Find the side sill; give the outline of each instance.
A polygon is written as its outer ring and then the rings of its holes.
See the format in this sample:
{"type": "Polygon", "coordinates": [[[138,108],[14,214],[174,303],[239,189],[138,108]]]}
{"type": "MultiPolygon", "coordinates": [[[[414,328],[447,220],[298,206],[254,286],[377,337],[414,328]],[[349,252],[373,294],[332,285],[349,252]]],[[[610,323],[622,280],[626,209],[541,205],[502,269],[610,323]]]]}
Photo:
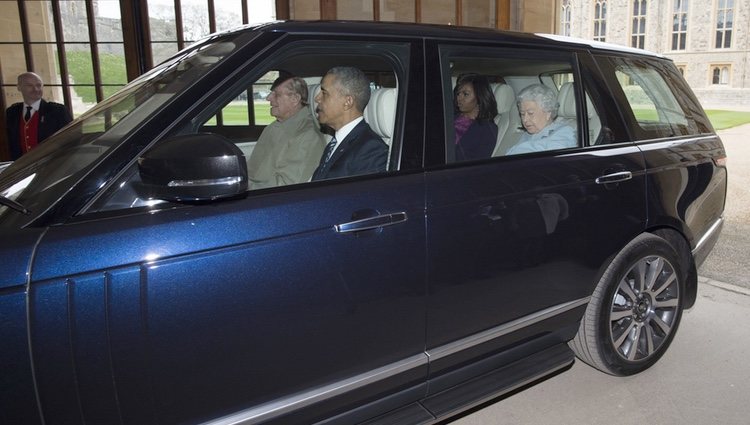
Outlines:
{"type": "Polygon", "coordinates": [[[568,367],[574,363],[574,355],[566,344],[558,344],[535,354],[487,373],[417,402],[375,418],[359,425],[424,425],[433,424],[442,421],[515,390],[568,367]]]}
{"type": "Polygon", "coordinates": [[[427,351],[430,361],[432,362],[486,342],[509,334],[524,328],[551,318],[575,309],[586,304],[590,301],[590,297],[585,297],[580,299],[571,301],[545,309],[535,313],[473,335],[462,339],[427,351]]]}
{"type": "MultiPolygon", "coordinates": [[[[590,296],[551,307],[485,331],[410,357],[398,362],[340,381],[253,407],[203,423],[207,425],[252,425],[276,420],[310,406],[376,383],[419,367],[427,366],[429,363],[471,348],[486,342],[520,330],[540,322],[571,311],[588,303],[590,296]]],[[[516,388],[555,370],[544,371],[547,363],[543,361],[557,345],[510,364],[505,368],[496,369],[504,374],[521,367],[521,371],[510,375],[512,379],[503,385],[509,385],[516,379],[524,378],[523,368],[527,367],[533,375],[511,387],[507,391],[516,388]]],[[[406,416],[413,415],[415,419],[423,416],[418,409],[411,411],[411,404],[393,412],[406,416]]],[[[453,390],[449,388],[426,399],[431,400],[453,390]]],[[[505,376],[491,378],[491,382],[506,381],[505,376]]],[[[475,381],[470,380],[453,388],[463,388],[475,381]]],[[[562,344],[568,351],[572,363],[573,354],[566,345],[562,344]]],[[[479,377],[491,376],[493,371],[479,377]]],[[[490,398],[500,394],[496,390],[490,398]]],[[[492,385],[480,384],[488,387],[492,385]]]]}
{"type": "Polygon", "coordinates": [[[286,398],[271,402],[211,421],[205,423],[209,425],[244,425],[257,424],[265,422],[314,404],[374,383],[427,364],[427,357],[423,354],[418,354],[402,361],[382,367],[367,373],[355,376],[346,380],[337,382],[286,398]]]}
{"type": "Polygon", "coordinates": [[[438,419],[442,420],[489,401],[563,369],[573,364],[575,358],[573,353],[566,344],[558,344],[547,349],[490,372],[459,385],[429,397],[422,401],[422,405],[438,419]]]}

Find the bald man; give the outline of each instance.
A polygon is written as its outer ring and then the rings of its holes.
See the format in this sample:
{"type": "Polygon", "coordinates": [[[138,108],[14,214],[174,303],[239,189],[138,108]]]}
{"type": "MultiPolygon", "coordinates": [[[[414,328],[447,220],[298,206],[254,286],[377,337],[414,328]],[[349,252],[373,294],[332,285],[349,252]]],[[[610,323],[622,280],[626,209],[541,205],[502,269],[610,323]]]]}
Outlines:
{"type": "Polygon", "coordinates": [[[17,89],[22,94],[23,102],[19,102],[12,105],[6,110],[6,130],[11,160],[16,160],[37,146],[50,136],[73,120],[68,110],[64,105],[53,102],[48,102],[42,99],[44,85],[40,76],[32,72],[27,72],[19,75],[17,79],[17,89]]]}

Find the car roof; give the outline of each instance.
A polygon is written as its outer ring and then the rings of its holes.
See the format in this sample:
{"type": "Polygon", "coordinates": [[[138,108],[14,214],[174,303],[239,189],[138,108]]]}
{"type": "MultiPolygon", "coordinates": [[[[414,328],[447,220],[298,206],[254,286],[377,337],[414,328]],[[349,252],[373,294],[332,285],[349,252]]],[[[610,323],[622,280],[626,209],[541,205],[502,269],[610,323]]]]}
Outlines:
{"type": "Polygon", "coordinates": [[[331,34],[369,35],[386,36],[401,36],[425,38],[487,41],[489,40],[538,46],[576,48],[588,50],[609,51],[655,57],[666,59],[664,56],[645,50],[614,44],[552,34],[539,34],[484,28],[431,24],[423,24],[396,22],[353,21],[277,21],[256,25],[250,25],[242,27],[238,31],[251,29],[268,32],[331,34]]]}

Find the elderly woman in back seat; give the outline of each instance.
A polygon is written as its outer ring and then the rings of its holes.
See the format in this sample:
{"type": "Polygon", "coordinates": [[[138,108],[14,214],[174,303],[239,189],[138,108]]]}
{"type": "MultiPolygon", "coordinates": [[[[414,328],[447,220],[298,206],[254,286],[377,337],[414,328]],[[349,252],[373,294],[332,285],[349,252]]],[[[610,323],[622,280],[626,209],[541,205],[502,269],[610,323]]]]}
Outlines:
{"type": "Polygon", "coordinates": [[[489,158],[493,151],[497,140],[498,128],[494,121],[497,111],[497,104],[488,81],[486,77],[476,74],[465,74],[460,76],[454,89],[455,119],[454,123],[455,135],[455,161],[462,161],[489,158]]]}
{"type": "Polygon", "coordinates": [[[507,155],[575,147],[576,145],[575,131],[565,120],[557,118],[558,105],[556,92],[551,88],[541,84],[535,84],[522,89],[517,98],[517,102],[522,124],[526,132],[521,137],[518,143],[507,151],[507,155]]]}

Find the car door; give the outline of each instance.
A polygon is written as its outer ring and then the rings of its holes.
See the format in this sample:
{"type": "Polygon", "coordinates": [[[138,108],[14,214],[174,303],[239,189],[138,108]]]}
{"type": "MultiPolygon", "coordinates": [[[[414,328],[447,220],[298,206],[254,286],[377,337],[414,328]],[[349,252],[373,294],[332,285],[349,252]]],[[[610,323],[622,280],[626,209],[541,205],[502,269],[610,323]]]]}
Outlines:
{"type": "MultiPolygon", "coordinates": [[[[467,365],[473,359],[504,353],[476,369],[476,373],[510,362],[568,340],[576,333],[578,321],[593,289],[602,264],[645,226],[646,219],[642,154],[627,139],[614,111],[606,111],[606,87],[598,77],[587,54],[547,49],[483,46],[474,48],[456,43],[434,44],[427,52],[439,56],[443,76],[427,83],[434,93],[442,93],[442,112],[436,109],[428,116],[445,117],[445,122],[433,122],[427,141],[428,159],[433,161],[426,178],[428,264],[427,351],[430,356],[430,390],[435,393],[472,375],[449,372],[467,365]],[[452,152],[457,147],[453,132],[453,83],[467,73],[484,76],[495,86],[510,85],[516,94],[531,83],[544,84],[560,91],[565,79],[575,87],[575,100],[569,98],[567,107],[574,109],[575,147],[513,155],[508,154],[458,162],[452,152]],[[584,107],[601,119],[601,137],[588,135],[591,120],[585,119],[584,107]],[[585,84],[587,97],[596,101],[583,102],[585,84]]],[[[561,105],[557,119],[564,119],[561,105]]]]}
{"type": "MultiPolygon", "coordinates": [[[[389,63],[398,88],[389,172],[251,191],[242,197],[221,201],[122,208],[121,197],[131,178],[126,170],[121,179],[104,189],[101,202],[69,222],[50,228],[38,247],[30,290],[30,329],[40,400],[47,423],[194,423],[229,417],[254,423],[266,420],[312,422],[401,390],[392,407],[422,396],[428,361],[424,352],[425,250],[424,177],[418,165],[423,146],[418,124],[423,118],[423,101],[409,79],[421,72],[421,53],[411,51],[409,41],[398,40],[397,55],[378,53],[393,52],[393,42],[383,41],[383,48],[371,40],[370,53],[351,64],[389,63]]],[[[264,75],[286,57],[302,71],[326,66],[313,46],[324,46],[331,60],[347,56],[358,42],[344,43],[334,52],[337,39],[311,40],[308,35],[300,46],[290,36],[257,62],[246,64],[212,93],[195,93],[195,109],[176,120],[172,134],[205,127],[201,123],[236,95],[237,79],[264,75]]]]}
{"type": "Polygon", "coordinates": [[[4,235],[0,243],[0,256],[3,260],[2,274],[0,273],[0,337],[4,348],[0,349],[0,398],[2,410],[2,421],[8,423],[24,423],[33,424],[40,423],[40,419],[35,401],[33,374],[28,338],[29,331],[27,321],[28,314],[26,293],[28,273],[34,247],[42,232],[38,229],[15,229],[15,219],[23,216],[22,212],[0,205],[0,227],[4,235]]]}

